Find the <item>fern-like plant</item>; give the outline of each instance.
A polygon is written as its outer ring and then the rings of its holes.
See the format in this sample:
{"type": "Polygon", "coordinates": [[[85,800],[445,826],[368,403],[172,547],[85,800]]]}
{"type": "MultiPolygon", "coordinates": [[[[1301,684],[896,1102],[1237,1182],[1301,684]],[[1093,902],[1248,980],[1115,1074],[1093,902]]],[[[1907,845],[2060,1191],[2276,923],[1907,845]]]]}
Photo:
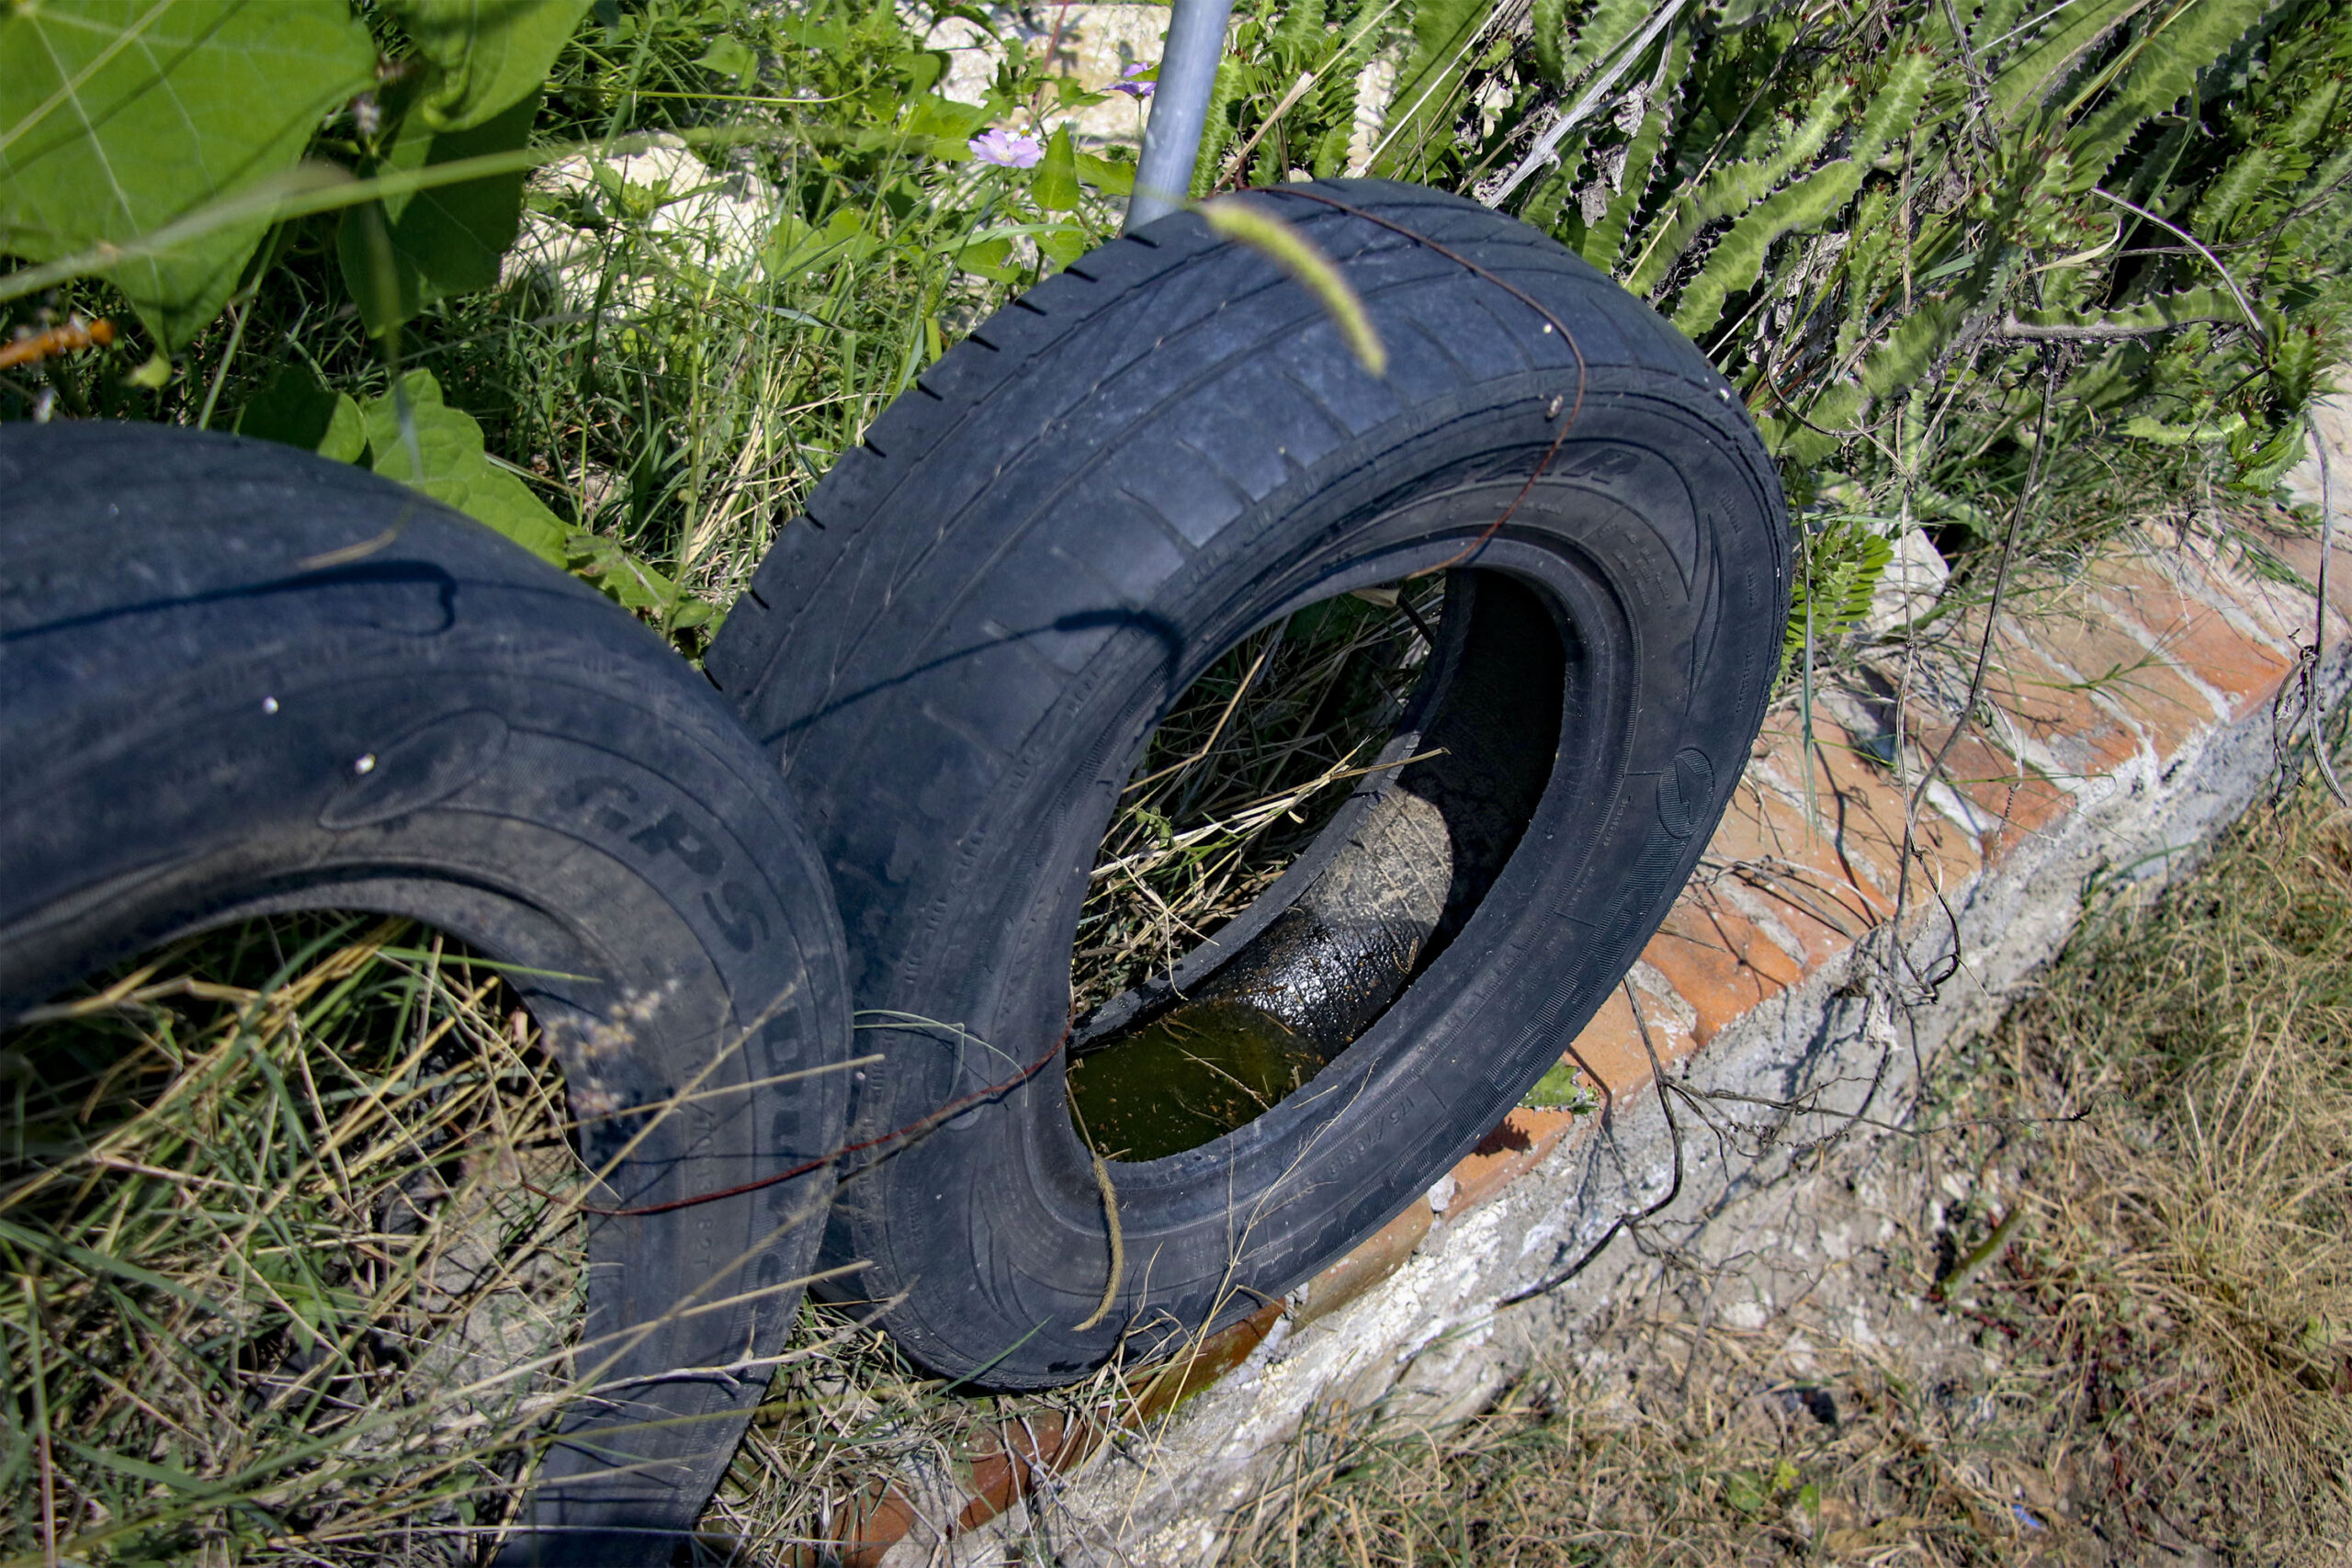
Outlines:
{"type": "Polygon", "coordinates": [[[1695,339],[1747,398],[1803,505],[1834,479],[1860,485],[1877,513],[1906,515],[1962,542],[2014,515],[2046,387],[2052,389],[2045,478],[2059,486],[2123,460],[2197,463],[2224,483],[2264,493],[2301,454],[2307,405],[2352,341],[2352,8],[2335,0],[1906,0],[1869,7],[1797,7],[1749,0],[1541,0],[1525,9],[1459,0],[1417,0],[1374,170],[1468,191],[1536,223],[1645,297],[1695,339]]]}

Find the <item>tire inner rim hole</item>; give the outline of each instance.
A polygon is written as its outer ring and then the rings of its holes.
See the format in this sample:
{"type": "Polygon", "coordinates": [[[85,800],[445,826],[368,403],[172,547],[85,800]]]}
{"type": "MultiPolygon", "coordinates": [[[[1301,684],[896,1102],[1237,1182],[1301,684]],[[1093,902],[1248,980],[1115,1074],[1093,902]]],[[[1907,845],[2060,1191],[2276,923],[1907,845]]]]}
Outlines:
{"type": "Polygon", "coordinates": [[[1362,1035],[1458,934],[1507,863],[1549,782],[1557,755],[1566,674],[1563,637],[1548,604],[1520,579],[1491,571],[1462,571],[1329,597],[1241,640],[1185,691],[1147,742],[1096,859],[1073,953],[1071,985],[1079,1012],[1068,1072],[1072,1117],[1081,1135],[1103,1157],[1139,1162],[1192,1150],[1250,1123],[1303,1088],[1362,1035]]]}
{"type": "MultiPolygon", "coordinates": [[[[61,1377],[50,1386],[50,1416],[62,1433],[106,1422],[104,1445],[136,1452],[217,1429],[222,1391],[240,1417],[238,1441],[263,1454],[349,1427],[345,1456],[386,1496],[465,1445],[461,1438],[401,1457],[410,1427],[366,1425],[392,1408],[456,1432],[502,1431],[568,1377],[559,1360],[581,1322],[585,1280],[585,1224],[546,1194],[582,1187],[574,1134],[582,1114],[506,966],[414,921],[377,913],[332,910],[254,917],[171,941],[81,982],[0,1032],[20,1135],[0,1149],[0,1218],[58,1247],[106,1253],[178,1293],[148,1301],[153,1314],[118,1310],[123,1292],[86,1288],[62,1265],[48,1269],[42,1330],[87,1368],[141,1371],[144,1398],[126,1411],[105,1375],[61,1377]]],[[[511,1477],[523,1451],[503,1438],[478,1451],[479,1462],[511,1477]]],[[[212,1460],[184,1446],[173,1450],[192,1465],[212,1460]]],[[[418,1521],[441,1518],[420,1493],[418,1521]]]]}

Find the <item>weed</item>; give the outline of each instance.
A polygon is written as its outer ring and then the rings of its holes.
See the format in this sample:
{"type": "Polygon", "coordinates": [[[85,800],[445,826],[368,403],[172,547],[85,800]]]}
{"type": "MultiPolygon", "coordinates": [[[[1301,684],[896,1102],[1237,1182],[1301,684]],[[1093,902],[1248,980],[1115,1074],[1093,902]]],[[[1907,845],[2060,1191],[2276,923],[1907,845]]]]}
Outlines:
{"type": "Polygon", "coordinates": [[[0,1538],[20,1561],[459,1561],[504,1516],[522,1438],[557,1388],[580,1312],[579,1222],[524,1185],[563,1190],[572,1170],[560,1075],[497,970],[397,920],[309,917],[249,924],[149,955],[34,1013],[7,1042],[11,1119],[0,1157],[0,1348],[12,1395],[0,1458],[0,1538]]]}
{"type": "MultiPolygon", "coordinates": [[[[2215,1562],[2324,1563],[2352,1519],[2352,987],[2341,958],[2352,940],[2352,820],[2315,788],[2241,825],[2192,880],[2149,906],[2117,899],[2094,914],[2024,1003],[1990,1035],[1939,1061],[1918,1126],[1941,1132],[1860,1148],[1814,1181],[1801,1201],[1824,1225],[1879,1232],[1850,1279],[1826,1271],[1806,1300],[1740,1327],[1664,1297],[1635,1297],[1470,1424],[1442,1429],[1336,1409],[1307,1424],[1272,1485],[1231,1517],[1232,1561],[1255,1563],[1732,1564],[1816,1556],[1867,1562],[2129,1563],[2202,1552],[2215,1562]]],[[[1692,1284],[1691,1302],[1736,1302],[1747,1293],[1737,1264],[1692,1284]]]]}
{"type": "Polygon", "coordinates": [[[1443,586],[1433,581],[1327,599],[1248,637],[1190,685],[1156,728],[1099,851],[1072,959],[1073,1002],[1081,1014],[1175,962],[1273,882],[1348,796],[1404,712],[1439,615],[1443,586]]]}

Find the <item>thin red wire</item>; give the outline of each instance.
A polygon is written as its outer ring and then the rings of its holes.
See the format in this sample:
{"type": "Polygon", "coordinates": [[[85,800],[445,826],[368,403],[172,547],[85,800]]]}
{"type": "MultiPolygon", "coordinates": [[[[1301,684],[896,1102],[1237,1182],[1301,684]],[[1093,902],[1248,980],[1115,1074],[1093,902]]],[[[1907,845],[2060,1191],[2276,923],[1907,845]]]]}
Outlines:
{"type": "MultiPolygon", "coordinates": [[[[1448,559],[1409,575],[1415,579],[1448,570],[1476,553],[1504,527],[1548,468],[1579,415],[1589,378],[1589,367],[1577,339],[1561,319],[1543,303],[1498,275],[1442,243],[1380,216],[1327,196],[1289,186],[1266,194],[1317,202],[1393,231],[1449,259],[1512,296],[1536,312],[1561,335],[1576,360],[1578,377],[1574,400],[1551,446],[1508,507],[1471,543],[1448,559]]],[[[1069,1034],[1067,1027],[1046,1052],[1015,1077],[961,1098],[915,1122],[871,1138],[853,1143],[767,1177],[715,1191],[661,1203],[616,1208],[581,1204],[578,1212],[604,1217],[643,1217],[675,1211],[764,1189],[811,1172],[841,1158],[927,1131],[978,1103],[1007,1092],[1036,1076],[1059,1054],[1069,1034]]],[[[537,1195],[552,1199],[556,1196],[526,1181],[522,1185],[537,1195]]]]}
{"type": "MultiPolygon", "coordinates": [[[[584,1204],[577,1205],[578,1212],[604,1217],[640,1217],[675,1211],[761,1190],[804,1175],[854,1154],[927,1131],[974,1105],[1007,1092],[1035,1077],[1059,1054],[1070,1032],[1067,1027],[1045,1054],[1016,1076],[961,1098],[906,1125],[867,1139],[849,1144],[775,1174],[722,1190],[654,1204],[616,1208],[584,1204]]],[[[525,1180],[522,1185],[536,1195],[558,1201],[558,1196],[525,1180]]]]}
{"type": "Polygon", "coordinates": [[[1578,377],[1574,400],[1554,441],[1512,502],[1491,525],[1464,548],[1444,561],[1408,575],[1407,581],[1452,569],[1476,553],[1509,522],[1555,457],[1580,412],[1589,372],[1577,341],[1564,321],[1540,301],[1493,272],[1447,246],[1402,225],[1336,198],[1292,186],[1266,188],[1255,193],[1312,201],[1329,207],[1398,234],[1444,256],[1511,295],[1542,317],[1566,342],[1576,360],[1578,377]]]}

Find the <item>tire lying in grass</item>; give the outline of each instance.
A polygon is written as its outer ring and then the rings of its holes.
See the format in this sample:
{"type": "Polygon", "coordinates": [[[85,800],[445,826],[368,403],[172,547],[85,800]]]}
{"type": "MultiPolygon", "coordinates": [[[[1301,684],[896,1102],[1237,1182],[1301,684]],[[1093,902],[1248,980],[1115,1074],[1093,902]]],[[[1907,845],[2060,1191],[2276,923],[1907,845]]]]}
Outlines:
{"type": "MultiPolygon", "coordinates": [[[[412,490],[282,446],[150,427],[86,424],[0,430],[0,1022],[112,961],[244,917],[302,909],[377,910],[424,920],[502,962],[560,1057],[581,1158],[605,1175],[582,1199],[603,1208],[642,1208],[755,1181],[835,1147],[845,1114],[846,978],[833,901],[772,769],[698,676],[593,591],[412,490]]],[[[714,1488],[768,1376],[740,1364],[777,1351],[815,1250],[833,1178],[825,1165],[795,1179],[663,1213],[591,1221],[586,1316],[571,1386],[596,1395],[569,1408],[508,1557],[551,1563],[665,1563],[714,1488]]]]}
{"type": "Polygon", "coordinates": [[[843,1179],[825,1260],[865,1263],[858,1293],[898,1303],[881,1321],[924,1363],[988,1386],[1046,1386],[1258,1309],[1369,1235],[1463,1156],[1547,1069],[1626,970],[1698,860],[1759,725],[1788,606],[1788,539],[1775,471],[1723,378],[1645,307],[1533,231],[1451,197],[1370,181],[1311,183],[1252,196],[1338,261],[1390,352],[1385,379],[1360,369],[1308,292],[1182,213],[1095,252],[1000,313],[928,370],[830,475],[759,571],[708,662],[783,770],[836,879],[859,1006],[899,1015],[865,1042],[888,1056],[858,1089],[853,1139],[978,1098],[938,1132],[843,1179]],[[1089,1075],[1183,1020],[1227,1061],[1311,1050],[1314,1076],[1265,1113],[1196,1148],[1096,1167],[1066,1107],[1071,941],[1097,845],[1157,718],[1226,649],[1306,604],[1444,570],[1454,581],[1421,693],[1370,780],[1293,870],[1161,985],[1117,998],[1074,1026],[1089,1075]]]}

